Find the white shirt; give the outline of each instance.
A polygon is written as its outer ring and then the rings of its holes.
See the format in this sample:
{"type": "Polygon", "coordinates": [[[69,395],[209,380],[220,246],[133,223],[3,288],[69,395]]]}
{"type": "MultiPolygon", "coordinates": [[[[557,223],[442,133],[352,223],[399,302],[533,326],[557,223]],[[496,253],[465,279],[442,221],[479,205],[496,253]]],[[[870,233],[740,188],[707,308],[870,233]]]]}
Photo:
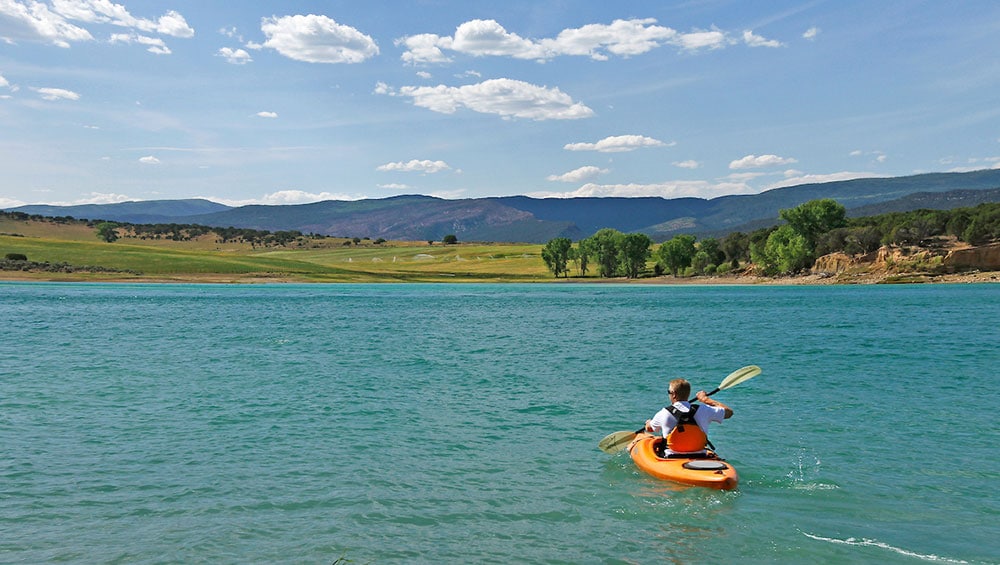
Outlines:
{"type": "MultiPolygon", "coordinates": [[[[694,417],[696,424],[705,432],[707,437],[709,423],[714,422],[722,423],[725,418],[725,409],[721,407],[702,404],[695,414],[694,417]]],[[[661,432],[664,439],[677,426],[677,419],[671,414],[667,408],[663,408],[651,419],[650,424],[654,432],[661,432]]],[[[687,401],[679,401],[672,404],[676,409],[682,412],[688,412],[691,408],[691,404],[687,401]]],[[[674,453],[669,450],[665,450],[666,453],[674,453]]]]}

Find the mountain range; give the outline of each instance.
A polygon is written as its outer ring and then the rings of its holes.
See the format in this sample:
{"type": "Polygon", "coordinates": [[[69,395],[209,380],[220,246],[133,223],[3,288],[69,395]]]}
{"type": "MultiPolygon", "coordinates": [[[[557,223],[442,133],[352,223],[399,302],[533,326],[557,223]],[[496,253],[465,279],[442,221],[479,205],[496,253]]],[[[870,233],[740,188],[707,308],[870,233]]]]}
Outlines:
{"type": "Polygon", "coordinates": [[[783,187],[751,195],[731,195],[711,199],[646,197],[538,198],[515,196],[447,200],[430,196],[410,195],[352,201],[327,201],[296,205],[253,205],[232,207],[202,199],[138,201],[111,204],[67,206],[31,205],[6,209],[31,215],[113,221],[138,224],[194,224],[275,231],[292,230],[329,236],[382,238],[393,240],[436,241],[451,233],[463,241],[543,243],[555,237],[584,238],[605,227],[625,232],[642,232],[659,242],[679,233],[720,236],[733,231],[749,231],[779,223],[778,212],[818,198],[832,198],[847,208],[849,216],[857,217],[923,208],[948,209],[1000,201],[1000,168],[962,173],[932,173],[901,177],[869,178],[783,187]]]}

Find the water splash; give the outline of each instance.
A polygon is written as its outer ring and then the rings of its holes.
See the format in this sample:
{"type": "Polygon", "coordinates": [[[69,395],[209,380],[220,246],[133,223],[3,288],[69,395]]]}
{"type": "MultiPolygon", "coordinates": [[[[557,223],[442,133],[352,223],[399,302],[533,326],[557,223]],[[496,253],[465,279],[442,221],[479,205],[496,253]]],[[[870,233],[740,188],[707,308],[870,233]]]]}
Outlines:
{"type": "Polygon", "coordinates": [[[818,456],[807,454],[803,449],[799,454],[795,468],[788,472],[786,476],[791,482],[791,488],[798,490],[814,491],[827,490],[835,490],[840,487],[835,484],[827,483],[817,480],[822,466],[822,462],[818,456]]]}

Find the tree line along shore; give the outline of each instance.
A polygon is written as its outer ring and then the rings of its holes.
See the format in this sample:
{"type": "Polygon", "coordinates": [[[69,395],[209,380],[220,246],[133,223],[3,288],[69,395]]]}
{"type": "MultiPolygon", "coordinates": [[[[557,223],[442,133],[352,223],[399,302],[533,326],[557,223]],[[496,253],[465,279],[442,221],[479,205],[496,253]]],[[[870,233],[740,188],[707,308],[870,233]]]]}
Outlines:
{"type": "MultiPolygon", "coordinates": [[[[651,275],[658,278],[668,272],[674,277],[714,276],[735,273],[767,277],[789,277],[809,272],[820,257],[837,254],[853,257],[866,256],[883,249],[899,250],[893,257],[914,256],[914,261],[898,261],[900,268],[935,274],[950,274],[964,267],[961,263],[947,263],[945,251],[958,247],[987,247],[1000,241],[1000,203],[986,203],[974,207],[949,210],[920,210],[849,219],[844,207],[831,199],[818,199],[779,212],[782,223],[748,233],[732,232],[720,239],[710,237],[699,240],[693,235],[681,234],[656,246],[645,234],[603,229],[575,244],[567,238],[555,238],[546,243],[541,253],[548,269],[556,277],[585,276],[592,271],[603,278],[617,277],[638,278],[651,275]],[[652,274],[645,268],[650,260],[654,261],[652,274]]],[[[966,264],[970,269],[999,268],[990,261],[966,264]]]]}

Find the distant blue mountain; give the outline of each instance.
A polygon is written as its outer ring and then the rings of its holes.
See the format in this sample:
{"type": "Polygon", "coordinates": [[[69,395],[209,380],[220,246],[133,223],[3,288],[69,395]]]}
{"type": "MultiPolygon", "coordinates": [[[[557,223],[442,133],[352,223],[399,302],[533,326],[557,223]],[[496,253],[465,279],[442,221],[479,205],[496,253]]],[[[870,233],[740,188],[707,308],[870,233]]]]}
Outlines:
{"type": "Polygon", "coordinates": [[[231,207],[203,199],[185,199],[183,200],[167,200],[135,201],[107,204],[93,204],[68,206],[30,205],[7,209],[34,215],[55,217],[68,216],[79,219],[97,219],[119,221],[139,224],[144,223],[179,223],[177,219],[196,215],[216,213],[231,209],[231,207]]]}
{"type": "Polygon", "coordinates": [[[107,220],[130,223],[169,223],[246,228],[273,231],[290,230],[334,236],[436,241],[451,233],[463,241],[529,242],[542,243],[555,237],[584,238],[603,228],[646,233],[659,242],[679,233],[720,235],[735,230],[746,231],[778,223],[778,212],[818,198],[832,198],[846,207],[851,216],[861,215],[853,212],[904,211],[920,208],[957,208],[1000,199],[1000,169],[963,173],[937,173],[891,178],[871,178],[784,187],[753,195],[733,195],[711,199],[689,198],[535,198],[520,196],[451,200],[415,195],[353,201],[328,201],[298,205],[230,207],[204,200],[166,200],[78,206],[23,206],[9,210],[31,214],[107,220]]]}

